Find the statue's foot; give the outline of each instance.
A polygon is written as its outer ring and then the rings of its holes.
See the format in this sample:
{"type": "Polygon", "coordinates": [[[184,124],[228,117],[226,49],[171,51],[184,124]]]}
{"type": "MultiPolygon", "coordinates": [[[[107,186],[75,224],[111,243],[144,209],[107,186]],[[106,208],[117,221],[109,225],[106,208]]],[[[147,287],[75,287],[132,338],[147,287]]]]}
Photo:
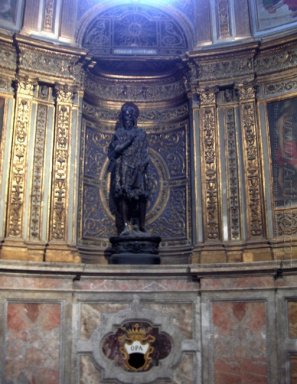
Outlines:
{"type": "Polygon", "coordinates": [[[125,226],[123,230],[120,234],[120,236],[126,236],[130,234],[130,230],[129,229],[128,224],[125,224],[125,226]]]}

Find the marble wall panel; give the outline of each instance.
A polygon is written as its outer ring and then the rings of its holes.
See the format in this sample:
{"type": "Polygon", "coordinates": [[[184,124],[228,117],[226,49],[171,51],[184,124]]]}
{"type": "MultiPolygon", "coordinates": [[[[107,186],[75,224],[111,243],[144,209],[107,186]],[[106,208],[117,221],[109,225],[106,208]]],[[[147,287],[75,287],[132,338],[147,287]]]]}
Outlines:
{"type": "Polygon", "coordinates": [[[8,302],[7,306],[5,356],[5,383],[10,384],[26,383],[31,384],[55,384],[62,383],[60,335],[61,327],[61,305],[57,303],[15,302],[8,302]]]}
{"type": "Polygon", "coordinates": [[[103,382],[101,376],[100,369],[98,369],[97,365],[96,367],[93,359],[90,355],[81,355],[80,358],[79,365],[80,375],[79,384],[102,384],[103,382]]]}
{"type": "Polygon", "coordinates": [[[213,290],[232,289],[236,288],[237,289],[241,289],[264,288],[269,288],[274,287],[275,282],[272,276],[261,276],[261,279],[255,276],[248,276],[244,277],[238,277],[216,278],[204,279],[201,281],[201,285],[202,289],[213,290]]]}
{"type": "MultiPolygon", "coordinates": [[[[288,327],[289,337],[293,339],[296,339],[297,337],[297,301],[289,300],[288,303],[288,327]]],[[[296,362],[297,364],[297,359],[296,362]]]]}
{"type": "Polygon", "coordinates": [[[297,355],[290,355],[289,359],[290,361],[290,383],[293,384],[297,383],[297,355]]]}
{"type": "Polygon", "coordinates": [[[175,371],[173,382],[173,384],[191,384],[195,383],[195,358],[193,354],[189,353],[183,355],[182,359],[178,367],[175,371]]]}
{"type": "Polygon", "coordinates": [[[225,301],[221,302],[213,302],[212,307],[213,338],[214,380],[215,384],[268,384],[268,370],[267,357],[268,353],[266,343],[266,307],[265,302],[231,301],[225,301]]]}
{"type": "Polygon", "coordinates": [[[173,303],[167,302],[169,303],[159,303],[149,304],[149,308],[154,310],[163,315],[168,317],[172,322],[181,332],[183,336],[188,339],[191,339],[193,334],[193,303],[173,303]]]}
{"type": "Polygon", "coordinates": [[[89,303],[81,303],[80,318],[80,335],[81,339],[89,339],[96,328],[101,325],[102,318],[102,314],[108,314],[115,313],[124,309],[128,308],[128,304],[114,303],[107,302],[95,303],[89,303]]]}

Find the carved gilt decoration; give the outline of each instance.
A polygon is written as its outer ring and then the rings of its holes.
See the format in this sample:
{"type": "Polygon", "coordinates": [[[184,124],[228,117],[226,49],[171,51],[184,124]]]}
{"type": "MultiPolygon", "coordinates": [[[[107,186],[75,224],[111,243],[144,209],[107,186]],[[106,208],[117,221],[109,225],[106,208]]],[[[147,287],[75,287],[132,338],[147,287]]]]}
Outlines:
{"type": "Polygon", "coordinates": [[[13,142],[10,186],[9,195],[9,199],[7,235],[9,237],[16,237],[21,238],[23,234],[22,232],[23,220],[24,193],[26,177],[26,168],[28,145],[28,138],[30,130],[30,126],[32,106],[32,100],[34,88],[34,83],[27,79],[20,79],[17,83],[17,94],[16,109],[15,128],[13,142]]]}
{"type": "Polygon", "coordinates": [[[35,138],[34,153],[32,175],[31,209],[30,224],[30,237],[35,240],[41,240],[40,230],[41,232],[41,219],[42,215],[41,211],[42,201],[42,190],[44,161],[45,139],[47,123],[47,116],[48,110],[47,105],[39,104],[37,108],[36,133],[35,138]]]}
{"type": "Polygon", "coordinates": [[[219,186],[217,169],[218,167],[217,148],[218,149],[216,128],[217,124],[216,113],[216,95],[217,89],[205,89],[199,91],[201,103],[200,109],[201,115],[201,133],[202,155],[203,159],[202,164],[203,169],[202,174],[202,181],[205,209],[205,237],[207,241],[220,240],[219,211],[219,186]]]}
{"type": "Polygon", "coordinates": [[[249,219],[248,226],[249,227],[248,232],[250,238],[260,237],[264,235],[265,226],[263,222],[261,198],[262,194],[261,187],[261,175],[260,158],[259,154],[257,133],[256,118],[255,91],[253,84],[243,84],[238,87],[241,109],[241,124],[243,132],[243,137],[245,153],[245,170],[247,186],[246,189],[248,205],[248,215],[249,219]]]}
{"type": "Polygon", "coordinates": [[[49,32],[53,32],[54,28],[54,22],[55,22],[54,18],[55,14],[56,0],[47,0],[45,1],[44,10],[44,15],[43,26],[43,30],[49,32]]]}
{"type": "Polygon", "coordinates": [[[236,135],[235,114],[234,108],[228,107],[225,113],[225,124],[227,137],[226,144],[226,164],[228,179],[227,177],[228,183],[227,191],[228,197],[228,204],[229,238],[232,240],[237,240],[241,237],[240,222],[240,212],[239,189],[238,164],[237,163],[237,139],[236,135]]]}
{"type": "Polygon", "coordinates": [[[227,38],[231,36],[230,25],[230,18],[229,13],[230,15],[229,5],[229,1],[227,0],[216,0],[217,19],[218,29],[218,37],[221,38],[227,38]]]}
{"type": "Polygon", "coordinates": [[[53,169],[52,188],[52,203],[51,210],[50,233],[50,240],[66,240],[66,229],[67,215],[66,215],[68,191],[68,181],[69,151],[70,129],[71,125],[73,89],[66,86],[61,86],[57,85],[56,88],[57,97],[56,114],[56,131],[54,147],[53,169]]]}

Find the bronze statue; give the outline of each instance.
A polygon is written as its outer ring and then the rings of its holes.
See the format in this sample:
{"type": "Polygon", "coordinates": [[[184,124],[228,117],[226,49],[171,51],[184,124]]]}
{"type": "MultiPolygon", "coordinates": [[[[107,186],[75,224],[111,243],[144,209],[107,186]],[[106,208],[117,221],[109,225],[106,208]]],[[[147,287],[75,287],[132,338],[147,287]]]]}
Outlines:
{"type": "Polygon", "coordinates": [[[145,234],[145,221],[147,201],[149,196],[148,175],[148,167],[149,161],[147,140],[145,131],[137,126],[137,119],[139,115],[139,109],[134,103],[128,102],[122,106],[118,122],[109,149],[108,157],[110,161],[109,170],[111,173],[110,196],[115,209],[116,222],[117,230],[120,235],[139,234],[145,234]]]}

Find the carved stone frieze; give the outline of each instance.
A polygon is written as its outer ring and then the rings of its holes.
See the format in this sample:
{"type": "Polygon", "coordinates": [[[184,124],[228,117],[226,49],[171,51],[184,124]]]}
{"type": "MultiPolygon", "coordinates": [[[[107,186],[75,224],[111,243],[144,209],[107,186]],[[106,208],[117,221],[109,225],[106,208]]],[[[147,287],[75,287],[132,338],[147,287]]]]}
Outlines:
{"type": "Polygon", "coordinates": [[[84,78],[84,73],[82,68],[83,64],[80,59],[84,55],[82,51],[76,54],[72,54],[67,52],[61,52],[50,49],[37,47],[22,43],[18,43],[19,53],[19,71],[26,73],[30,72],[34,74],[45,81],[59,81],[60,79],[73,81],[78,84],[83,84],[84,78]]]}
{"type": "Polygon", "coordinates": [[[241,125],[243,132],[243,137],[245,153],[245,172],[247,180],[247,187],[246,187],[248,211],[248,230],[249,238],[259,237],[263,236],[263,232],[265,228],[263,221],[261,198],[262,200],[261,175],[260,158],[259,154],[257,133],[256,118],[255,91],[253,84],[244,84],[239,86],[238,87],[239,96],[241,107],[241,125]]]}
{"type": "Polygon", "coordinates": [[[7,73],[7,71],[16,73],[15,72],[17,67],[17,55],[15,49],[12,45],[13,44],[3,43],[0,38],[1,49],[0,50],[0,73],[2,69],[6,71],[4,72],[7,73]]]}
{"type": "Polygon", "coordinates": [[[185,93],[185,89],[182,80],[177,80],[173,78],[169,78],[166,82],[162,81],[152,83],[143,81],[139,82],[135,81],[136,82],[117,82],[104,80],[90,74],[86,79],[86,87],[87,93],[99,98],[105,99],[122,101],[131,100],[140,102],[141,101],[158,101],[171,100],[175,97],[183,96],[185,93]]]}
{"type": "Polygon", "coordinates": [[[45,143],[45,139],[47,123],[47,105],[39,104],[37,108],[36,131],[35,137],[34,154],[32,174],[32,181],[31,204],[30,229],[30,238],[36,240],[40,240],[41,226],[41,220],[42,192],[44,155],[45,143]]]}
{"type": "MultiPolygon", "coordinates": [[[[188,117],[189,111],[188,105],[189,104],[185,103],[174,107],[169,106],[166,108],[150,109],[142,110],[139,119],[139,123],[146,122],[152,122],[167,123],[172,121],[183,120],[188,117]]],[[[118,112],[114,110],[106,109],[102,107],[96,106],[90,104],[85,101],[83,104],[83,114],[93,120],[100,121],[104,120],[109,121],[116,121],[118,117],[118,112]]]]}
{"type": "Polygon", "coordinates": [[[217,170],[218,165],[217,152],[217,139],[216,128],[217,124],[216,117],[216,89],[206,89],[199,92],[201,101],[200,110],[201,114],[200,118],[201,130],[202,157],[203,159],[202,163],[203,171],[202,170],[203,179],[202,185],[203,185],[204,206],[205,218],[205,231],[206,241],[218,240],[220,237],[219,212],[218,188],[219,186],[217,170]]]}
{"type": "Polygon", "coordinates": [[[277,73],[282,70],[284,70],[296,68],[297,62],[297,46],[286,46],[282,45],[275,48],[270,49],[265,52],[261,52],[255,61],[255,69],[258,74],[265,75],[269,73],[277,73]]]}
{"type": "Polygon", "coordinates": [[[67,216],[66,214],[68,198],[68,176],[69,156],[70,144],[69,146],[72,111],[72,106],[71,102],[73,97],[73,90],[66,86],[57,86],[56,89],[57,96],[56,113],[56,131],[54,147],[53,169],[52,186],[52,202],[51,211],[50,234],[50,240],[66,240],[67,235],[66,234],[67,229],[66,226],[67,216]]]}
{"type": "Polygon", "coordinates": [[[233,54],[228,57],[220,57],[214,58],[211,62],[210,60],[206,60],[199,62],[199,81],[208,80],[216,80],[230,78],[230,73],[234,77],[245,76],[253,74],[253,58],[248,55],[240,56],[233,54]]]}
{"type": "Polygon", "coordinates": [[[2,78],[0,74],[0,91],[6,93],[10,93],[11,95],[14,91],[14,87],[13,89],[12,83],[13,83],[11,79],[3,77],[2,78]]]}
{"type": "Polygon", "coordinates": [[[232,240],[237,240],[241,237],[240,220],[240,210],[239,187],[239,182],[237,156],[237,139],[236,135],[235,114],[234,108],[227,108],[225,114],[226,143],[226,165],[228,178],[227,179],[228,212],[229,230],[229,238],[232,240]]]}
{"type": "Polygon", "coordinates": [[[11,177],[10,182],[7,232],[7,237],[16,237],[21,238],[23,234],[22,232],[23,220],[24,191],[26,178],[27,147],[30,128],[32,105],[32,98],[35,84],[27,79],[17,81],[17,91],[16,112],[15,127],[13,141],[11,171],[10,173],[11,177]]]}
{"type": "Polygon", "coordinates": [[[272,95],[284,94],[290,92],[296,92],[297,90],[297,81],[293,79],[285,81],[286,80],[266,84],[262,86],[263,90],[263,94],[269,96],[269,95],[274,96],[272,95]]]}

